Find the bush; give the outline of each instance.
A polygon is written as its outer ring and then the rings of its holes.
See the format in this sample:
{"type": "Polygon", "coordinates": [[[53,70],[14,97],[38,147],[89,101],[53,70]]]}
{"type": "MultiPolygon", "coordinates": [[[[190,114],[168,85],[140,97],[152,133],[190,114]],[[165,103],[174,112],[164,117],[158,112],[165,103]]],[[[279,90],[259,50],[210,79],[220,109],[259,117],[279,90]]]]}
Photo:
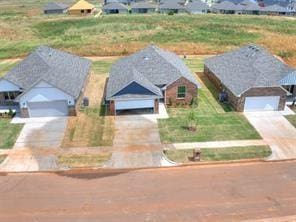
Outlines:
{"type": "Polygon", "coordinates": [[[168,12],[168,15],[174,15],[174,13],[175,12],[172,11],[168,12]]]}

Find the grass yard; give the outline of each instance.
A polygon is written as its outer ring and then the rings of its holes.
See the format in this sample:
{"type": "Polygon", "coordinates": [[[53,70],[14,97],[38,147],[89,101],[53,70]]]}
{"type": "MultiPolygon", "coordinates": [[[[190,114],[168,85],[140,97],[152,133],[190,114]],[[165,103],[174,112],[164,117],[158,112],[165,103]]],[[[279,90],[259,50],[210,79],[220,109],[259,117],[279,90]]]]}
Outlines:
{"type": "Polygon", "coordinates": [[[85,96],[89,98],[89,107],[83,108],[78,112],[76,117],[69,117],[68,123],[62,145],[63,148],[72,147],[86,147],[107,146],[111,146],[113,142],[114,132],[114,120],[112,116],[105,116],[105,108],[102,104],[103,93],[109,67],[112,63],[112,60],[108,59],[107,61],[103,60],[98,62],[94,62],[88,83],[85,92],[85,96]]]}
{"type": "Polygon", "coordinates": [[[0,77],[2,77],[4,75],[12,68],[17,64],[17,60],[13,60],[9,61],[0,61],[0,77]]]}
{"type": "Polygon", "coordinates": [[[264,45],[274,53],[283,57],[288,63],[296,65],[296,20],[282,17],[235,15],[216,15],[212,14],[204,15],[185,15],[170,16],[157,14],[149,15],[110,15],[97,18],[91,17],[75,17],[66,15],[43,16],[40,9],[48,0],[27,0],[25,5],[22,0],[5,1],[0,6],[3,10],[0,14],[0,58],[9,58],[23,56],[29,53],[32,49],[41,44],[45,44],[57,48],[64,49],[79,55],[91,56],[124,55],[137,51],[151,42],[181,54],[212,54],[222,52],[252,42],[264,45]]]}
{"type": "MultiPolygon", "coordinates": [[[[249,146],[247,147],[242,147],[220,148],[202,148],[201,151],[201,161],[222,161],[233,160],[250,159],[265,158],[271,155],[271,149],[267,146],[249,146]]],[[[187,163],[191,162],[190,157],[194,156],[193,155],[193,151],[192,149],[188,149],[186,150],[167,150],[165,153],[169,159],[175,162],[182,163],[187,163]]]]}
{"type": "Polygon", "coordinates": [[[12,124],[10,123],[11,119],[0,119],[0,149],[7,149],[12,148],[23,126],[23,124],[12,124]]]}
{"type": "MultiPolygon", "coordinates": [[[[168,108],[170,119],[162,119],[158,121],[162,143],[194,142],[234,140],[255,139],[260,139],[261,137],[244,116],[243,114],[232,111],[232,108],[228,105],[221,105],[215,97],[217,97],[217,93],[210,81],[206,80],[204,76],[198,80],[202,83],[202,87],[199,91],[198,107],[189,108],[168,108]],[[187,117],[191,111],[196,116],[197,132],[192,132],[187,130],[187,117]]],[[[193,72],[198,71],[196,68],[201,66],[190,61],[189,64],[193,72]]],[[[202,60],[198,62],[202,64],[202,60]]]]}
{"type": "Polygon", "coordinates": [[[73,168],[78,167],[99,167],[103,166],[104,163],[110,159],[111,155],[111,153],[104,153],[100,154],[67,154],[59,155],[58,158],[58,164],[61,166],[73,168]]]}
{"type": "Polygon", "coordinates": [[[289,116],[285,116],[288,121],[296,128],[296,115],[287,115],[289,116]]]}

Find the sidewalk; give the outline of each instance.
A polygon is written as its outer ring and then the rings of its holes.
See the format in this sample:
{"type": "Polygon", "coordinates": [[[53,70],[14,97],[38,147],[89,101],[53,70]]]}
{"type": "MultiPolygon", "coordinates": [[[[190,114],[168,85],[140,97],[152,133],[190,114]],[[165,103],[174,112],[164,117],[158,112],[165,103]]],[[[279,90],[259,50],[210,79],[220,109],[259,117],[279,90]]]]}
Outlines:
{"type": "Polygon", "coordinates": [[[164,148],[165,150],[172,149],[189,149],[208,148],[220,148],[237,147],[254,146],[258,146],[267,145],[267,143],[263,140],[234,140],[230,141],[223,141],[203,142],[196,142],[184,143],[164,144],[164,148]]]}

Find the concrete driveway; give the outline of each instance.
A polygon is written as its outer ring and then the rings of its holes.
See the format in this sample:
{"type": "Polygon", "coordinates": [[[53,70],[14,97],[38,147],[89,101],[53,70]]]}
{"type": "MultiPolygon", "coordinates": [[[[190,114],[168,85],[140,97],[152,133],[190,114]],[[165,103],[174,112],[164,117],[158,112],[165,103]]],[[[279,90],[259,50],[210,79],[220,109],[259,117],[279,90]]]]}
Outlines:
{"type": "Polygon", "coordinates": [[[285,159],[296,158],[296,130],[282,114],[281,112],[250,112],[244,114],[250,122],[256,129],[263,138],[272,149],[272,154],[269,159],[285,159]]]}
{"type": "Polygon", "coordinates": [[[67,124],[67,117],[43,117],[41,118],[17,118],[12,121],[12,123],[23,123],[25,124],[14,146],[15,149],[26,148],[56,148],[60,147],[64,134],[65,129],[67,124]]]}
{"type": "Polygon", "coordinates": [[[119,168],[155,167],[160,166],[168,166],[174,164],[167,161],[162,152],[163,148],[160,139],[157,121],[157,118],[161,118],[160,115],[147,114],[145,115],[124,115],[115,117],[115,137],[113,143],[113,147],[114,151],[112,154],[111,160],[106,164],[106,167],[119,168]]]}
{"type": "Polygon", "coordinates": [[[64,134],[65,129],[67,124],[67,117],[59,118],[31,118],[25,119],[17,118],[13,119],[12,123],[23,123],[25,124],[13,148],[3,163],[1,164],[0,169],[2,171],[10,172],[27,171],[50,170],[57,169],[56,156],[51,152],[60,147],[64,134]]]}

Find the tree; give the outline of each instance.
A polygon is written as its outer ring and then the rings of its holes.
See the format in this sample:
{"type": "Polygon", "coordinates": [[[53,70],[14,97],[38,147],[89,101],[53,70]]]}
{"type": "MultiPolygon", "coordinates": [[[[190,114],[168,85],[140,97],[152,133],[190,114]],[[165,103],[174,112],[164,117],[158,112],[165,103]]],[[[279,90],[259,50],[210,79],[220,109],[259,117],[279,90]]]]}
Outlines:
{"type": "Polygon", "coordinates": [[[187,116],[187,129],[190,131],[196,131],[197,129],[197,118],[195,113],[193,112],[195,111],[190,111],[187,116]]]}

